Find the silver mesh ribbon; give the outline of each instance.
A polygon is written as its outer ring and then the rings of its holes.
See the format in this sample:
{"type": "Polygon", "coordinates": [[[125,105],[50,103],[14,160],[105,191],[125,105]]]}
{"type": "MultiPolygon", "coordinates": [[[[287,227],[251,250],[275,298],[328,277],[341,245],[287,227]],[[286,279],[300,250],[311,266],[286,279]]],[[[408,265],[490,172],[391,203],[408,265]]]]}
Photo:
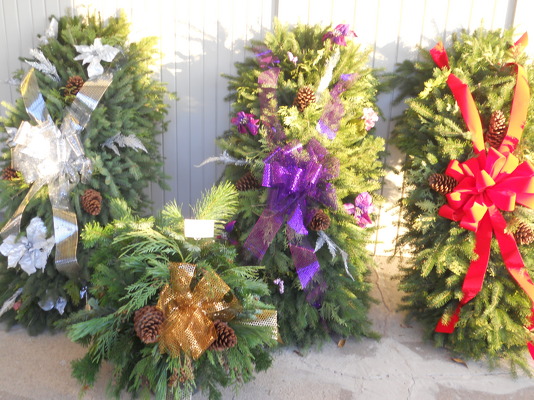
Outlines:
{"type": "Polygon", "coordinates": [[[12,156],[14,168],[22,172],[26,182],[32,184],[27,194],[13,215],[0,232],[3,237],[19,233],[22,215],[28,203],[43,186],[47,185],[53,212],[54,235],[56,244],[55,261],[57,270],[71,278],[79,276],[80,269],[76,256],[78,237],[78,228],[76,215],[71,208],[69,195],[73,187],[80,181],[85,182],[91,177],[91,161],[86,156],[79,135],[89,121],[91,114],[112,81],[112,73],[104,73],[85,82],[66,114],[59,130],[48,113],[44,99],[40,91],[34,69],[31,69],[21,83],[21,94],[31,122],[23,121],[13,139],[12,156]]]}

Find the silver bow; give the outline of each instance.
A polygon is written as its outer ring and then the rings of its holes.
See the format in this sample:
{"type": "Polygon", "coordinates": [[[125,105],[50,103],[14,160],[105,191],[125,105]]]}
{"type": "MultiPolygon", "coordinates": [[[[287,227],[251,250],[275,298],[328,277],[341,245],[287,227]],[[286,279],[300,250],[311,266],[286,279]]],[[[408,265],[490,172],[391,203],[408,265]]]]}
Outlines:
{"type": "Polygon", "coordinates": [[[28,114],[33,124],[23,120],[13,139],[12,155],[13,167],[22,172],[26,182],[33,183],[25,197],[13,215],[0,232],[3,237],[20,232],[20,225],[23,212],[29,202],[43,186],[47,185],[50,199],[52,205],[55,243],[55,262],[57,270],[72,278],[78,277],[80,270],[76,257],[78,235],[77,218],[70,205],[69,196],[71,190],[80,180],[87,181],[92,173],[90,160],[86,158],[79,134],[88,123],[92,112],[111,83],[112,73],[103,74],[85,82],[67,112],[59,129],[54,123],[47,110],[44,99],[39,89],[34,69],[30,69],[21,84],[21,94],[28,114]]]}

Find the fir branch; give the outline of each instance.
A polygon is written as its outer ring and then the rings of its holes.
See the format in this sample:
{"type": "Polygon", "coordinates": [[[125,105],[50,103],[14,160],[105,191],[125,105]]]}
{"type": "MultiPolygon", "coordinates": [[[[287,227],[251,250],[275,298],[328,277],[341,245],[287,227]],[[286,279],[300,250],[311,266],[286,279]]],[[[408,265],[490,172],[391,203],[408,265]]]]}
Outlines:
{"type": "Polygon", "coordinates": [[[197,219],[202,219],[215,220],[217,225],[217,230],[219,231],[223,229],[222,225],[228,221],[235,213],[238,205],[238,199],[237,192],[233,184],[226,182],[214,187],[207,192],[202,197],[193,208],[193,213],[197,219]]]}

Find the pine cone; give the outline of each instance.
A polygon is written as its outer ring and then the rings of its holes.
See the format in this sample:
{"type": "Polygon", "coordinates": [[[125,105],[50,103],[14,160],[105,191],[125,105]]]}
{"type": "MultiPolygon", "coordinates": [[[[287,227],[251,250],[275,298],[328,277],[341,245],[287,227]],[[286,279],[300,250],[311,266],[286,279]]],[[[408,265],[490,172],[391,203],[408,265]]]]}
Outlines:
{"type": "Polygon", "coordinates": [[[164,321],[164,315],[162,311],[154,306],[145,306],[134,313],[134,329],[137,335],[141,340],[144,343],[148,344],[157,342],[161,327],[164,321]]]}
{"type": "Polygon", "coordinates": [[[309,228],[315,231],[320,231],[328,229],[330,225],[330,217],[322,210],[318,210],[313,217],[309,224],[309,228]]]}
{"type": "Polygon", "coordinates": [[[168,387],[175,387],[177,384],[179,378],[179,376],[180,378],[178,369],[174,368],[173,371],[172,375],[169,377],[168,382],[168,387]]]}
{"type": "Polygon", "coordinates": [[[235,185],[237,190],[240,191],[245,191],[257,189],[261,187],[260,183],[254,176],[251,172],[248,172],[240,178],[236,183],[235,185]]]}
{"type": "Polygon", "coordinates": [[[498,110],[491,114],[488,128],[485,134],[485,141],[492,147],[497,149],[501,144],[506,134],[507,128],[506,119],[503,112],[498,110]]]}
{"type": "Polygon", "coordinates": [[[73,77],[69,77],[66,84],[65,89],[64,95],[66,96],[71,95],[69,96],[74,96],[77,94],[84,84],[84,81],[82,77],[78,76],[71,76],[73,77]]]}
{"type": "Polygon", "coordinates": [[[217,337],[214,342],[210,345],[209,349],[211,350],[222,351],[226,349],[231,348],[235,346],[237,342],[237,337],[233,329],[226,323],[217,319],[214,323],[217,333],[217,337]]]}
{"type": "Polygon", "coordinates": [[[294,100],[293,105],[297,107],[300,113],[311,104],[315,102],[316,100],[315,94],[313,89],[307,86],[306,86],[299,89],[294,100]]]}
{"type": "Polygon", "coordinates": [[[517,243],[521,245],[528,245],[534,242],[534,233],[530,227],[526,224],[522,222],[521,222],[518,227],[517,229],[514,233],[514,237],[517,243]]]}
{"type": "Polygon", "coordinates": [[[81,197],[81,204],[83,209],[88,213],[95,216],[100,214],[101,210],[102,198],[101,194],[97,191],[93,189],[87,189],[81,197]]]}
{"type": "Polygon", "coordinates": [[[434,173],[429,177],[428,182],[431,188],[437,192],[444,195],[452,192],[458,183],[453,177],[444,174],[434,173]]]}
{"type": "Polygon", "coordinates": [[[12,180],[17,177],[17,170],[14,170],[16,169],[10,167],[6,167],[2,172],[2,179],[11,181],[12,180]]]}

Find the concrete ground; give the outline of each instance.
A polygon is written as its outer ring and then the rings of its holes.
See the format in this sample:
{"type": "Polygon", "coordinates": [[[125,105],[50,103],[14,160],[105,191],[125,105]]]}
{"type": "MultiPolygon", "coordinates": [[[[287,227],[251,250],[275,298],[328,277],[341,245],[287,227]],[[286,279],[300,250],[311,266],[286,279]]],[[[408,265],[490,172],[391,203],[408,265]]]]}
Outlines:
{"type": "MultiPolygon", "coordinates": [[[[299,400],[348,399],[377,400],[505,400],[534,400],[534,379],[526,377],[512,378],[507,370],[489,370],[483,363],[468,361],[464,364],[453,361],[448,351],[434,348],[432,343],[422,340],[422,330],[415,324],[405,325],[402,314],[396,311],[401,296],[393,278],[397,271],[397,261],[377,256],[377,269],[373,272],[374,296],[381,302],[370,310],[375,330],[382,335],[381,340],[364,339],[359,341],[348,340],[343,348],[332,341],[321,348],[302,353],[295,348],[286,348],[278,350],[272,367],[238,390],[228,389],[223,392],[223,399],[249,400],[286,399],[299,400]]],[[[10,331],[0,330],[0,400],[73,400],[78,398],[80,386],[70,375],[70,361],[84,355],[84,348],[72,343],[62,334],[46,334],[30,338],[22,328],[15,328],[10,331]]],[[[104,399],[107,380],[111,373],[111,368],[107,366],[96,386],[88,391],[84,399],[89,400],[104,399]]],[[[200,393],[193,396],[193,400],[203,400],[207,398],[200,393]]]]}

